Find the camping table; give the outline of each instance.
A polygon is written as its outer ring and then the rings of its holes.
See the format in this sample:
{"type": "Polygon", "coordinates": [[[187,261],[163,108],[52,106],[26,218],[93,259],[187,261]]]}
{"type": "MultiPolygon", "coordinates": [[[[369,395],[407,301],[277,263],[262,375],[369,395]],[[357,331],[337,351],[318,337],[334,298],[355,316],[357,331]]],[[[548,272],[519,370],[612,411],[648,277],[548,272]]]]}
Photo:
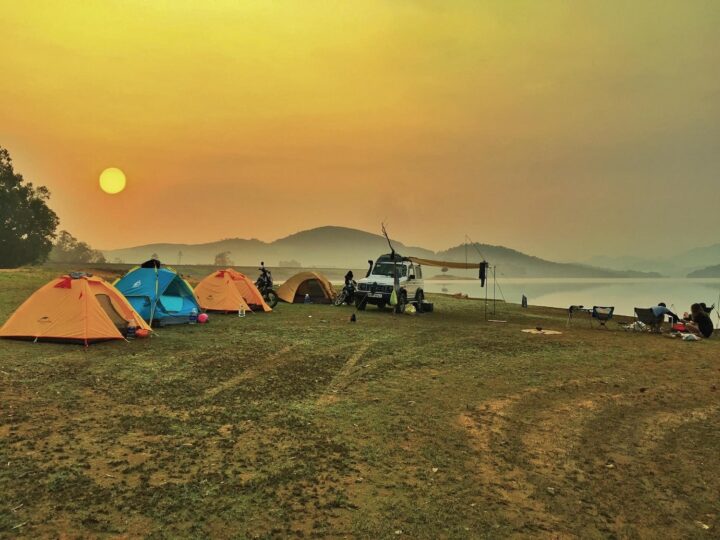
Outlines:
{"type": "Polygon", "coordinates": [[[590,324],[592,325],[592,308],[586,308],[581,305],[571,305],[568,309],[568,319],[565,327],[569,327],[571,322],[574,318],[575,314],[584,313],[588,314],[588,319],[590,324]]]}

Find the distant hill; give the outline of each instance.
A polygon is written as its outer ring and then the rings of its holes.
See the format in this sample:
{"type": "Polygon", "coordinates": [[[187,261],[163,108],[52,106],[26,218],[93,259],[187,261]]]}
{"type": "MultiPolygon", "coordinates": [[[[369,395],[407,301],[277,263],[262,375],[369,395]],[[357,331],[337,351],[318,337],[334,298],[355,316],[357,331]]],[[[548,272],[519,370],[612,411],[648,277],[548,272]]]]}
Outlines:
{"type": "Polygon", "coordinates": [[[623,271],[657,272],[665,276],[684,275],[684,272],[670,259],[645,258],[633,256],[619,256],[615,257],[605,256],[595,256],[580,263],[591,266],[623,271]]]}
{"type": "Polygon", "coordinates": [[[685,261],[686,266],[706,267],[720,264],[720,243],[712,245],[690,249],[674,257],[675,260],[680,260],[685,261]]]}
{"type": "MultiPolygon", "coordinates": [[[[137,263],[146,260],[155,254],[164,262],[171,265],[178,264],[180,251],[182,264],[212,265],[216,254],[228,251],[234,264],[240,266],[256,266],[261,260],[270,266],[277,266],[280,261],[297,261],[306,267],[364,268],[367,261],[389,251],[386,240],[380,235],[345,227],[325,226],[296,233],[272,242],[235,238],[200,244],[184,244],[158,243],[113,250],[102,250],[108,262],[137,263]]],[[[551,262],[504,247],[481,244],[467,246],[469,260],[475,262],[480,260],[477,248],[494,264],[502,275],[512,277],[656,277],[657,274],[632,271],[619,271],[578,264],[551,262]]],[[[403,255],[457,261],[465,261],[465,244],[437,253],[421,247],[407,246],[396,240],[392,240],[396,250],[403,255]]]]}
{"type": "Polygon", "coordinates": [[[589,265],[618,270],[654,271],[666,276],[677,277],[684,277],[696,271],[702,271],[706,268],[720,264],[720,243],[707,246],[694,248],[671,255],[655,258],[644,258],[632,256],[609,257],[605,256],[592,257],[586,261],[589,265]]]}
{"type": "Polygon", "coordinates": [[[550,277],[573,278],[622,277],[660,277],[659,273],[624,270],[613,270],[586,265],[570,263],[558,263],[531,256],[506,247],[483,244],[471,244],[467,246],[463,244],[438,253],[437,257],[442,260],[464,262],[466,254],[469,262],[478,262],[483,259],[480,254],[497,266],[497,271],[504,276],[513,277],[550,277]]]}
{"type": "Polygon", "coordinates": [[[686,276],[689,278],[720,278],[720,264],[710,266],[691,272],[686,276]]]}
{"type": "MultiPolygon", "coordinates": [[[[382,236],[351,228],[331,226],[326,226],[296,233],[269,243],[254,239],[245,239],[235,238],[200,244],[181,244],[159,243],[114,250],[104,250],[105,257],[110,262],[118,261],[135,263],[145,261],[154,254],[168,264],[178,264],[179,251],[183,253],[180,261],[184,264],[213,264],[216,254],[226,251],[230,251],[230,257],[235,265],[246,266],[257,266],[261,260],[272,266],[277,266],[280,261],[296,260],[306,267],[318,267],[361,268],[366,266],[366,260],[388,251],[387,241],[382,236]]],[[[401,242],[393,240],[397,250],[403,254],[426,257],[435,255],[431,250],[406,246],[401,242]]]]}

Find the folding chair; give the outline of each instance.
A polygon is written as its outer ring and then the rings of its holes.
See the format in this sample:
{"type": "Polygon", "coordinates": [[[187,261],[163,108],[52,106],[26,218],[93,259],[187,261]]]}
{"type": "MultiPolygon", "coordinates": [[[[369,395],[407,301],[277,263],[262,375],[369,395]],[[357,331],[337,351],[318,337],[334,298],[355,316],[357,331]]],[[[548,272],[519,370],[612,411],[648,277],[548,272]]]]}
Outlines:
{"type": "Polygon", "coordinates": [[[651,308],[638,308],[634,308],[637,320],[650,327],[651,331],[656,332],[660,332],[662,325],[664,321],[664,315],[656,316],[651,308]]]}
{"type": "Polygon", "coordinates": [[[607,329],[606,323],[612,319],[614,311],[614,306],[593,306],[591,316],[591,326],[592,324],[592,319],[597,320],[600,326],[607,329]]]}

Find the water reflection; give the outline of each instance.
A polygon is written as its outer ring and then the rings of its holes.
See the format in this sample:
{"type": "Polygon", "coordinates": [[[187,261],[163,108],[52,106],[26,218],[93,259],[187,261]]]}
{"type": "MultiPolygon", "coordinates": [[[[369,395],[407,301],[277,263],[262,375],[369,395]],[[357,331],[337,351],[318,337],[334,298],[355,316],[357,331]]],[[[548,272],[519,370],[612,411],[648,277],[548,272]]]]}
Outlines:
{"type": "MultiPolygon", "coordinates": [[[[525,294],[528,298],[530,305],[540,305],[565,308],[572,304],[589,306],[615,306],[616,313],[632,316],[634,307],[649,307],[661,301],[681,313],[688,310],[690,305],[695,302],[704,302],[710,305],[719,303],[720,293],[720,279],[695,280],[691,279],[608,279],[601,280],[582,279],[498,279],[499,286],[495,289],[496,297],[514,303],[520,303],[521,296],[525,294]]],[[[485,289],[481,288],[479,280],[454,280],[442,281],[426,280],[425,285],[426,292],[464,293],[476,298],[485,298],[485,289]]],[[[493,284],[491,280],[487,290],[489,299],[493,297],[493,284]]]]}

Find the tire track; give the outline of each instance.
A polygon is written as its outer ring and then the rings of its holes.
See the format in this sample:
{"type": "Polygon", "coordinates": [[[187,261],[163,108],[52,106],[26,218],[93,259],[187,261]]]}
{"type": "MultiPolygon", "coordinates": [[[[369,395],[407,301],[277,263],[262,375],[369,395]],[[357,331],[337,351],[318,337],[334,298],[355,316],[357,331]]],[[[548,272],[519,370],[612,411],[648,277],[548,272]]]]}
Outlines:
{"type": "Polygon", "coordinates": [[[349,384],[349,379],[354,370],[358,362],[376,341],[369,340],[362,343],[354,353],[350,356],[342,367],[329,384],[325,392],[317,400],[317,405],[324,405],[332,402],[336,399],[335,395],[349,384]]]}
{"type": "Polygon", "coordinates": [[[252,379],[256,377],[275,365],[275,362],[293,349],[296,345],[288,345],[273,353],[266,357],[264,361],[257,366],[246,370],[216,386],[205,391],[204,395],[204,399],[210,399],[222,392],[230,389],[239,385],[245,381],[252,379]]]}

